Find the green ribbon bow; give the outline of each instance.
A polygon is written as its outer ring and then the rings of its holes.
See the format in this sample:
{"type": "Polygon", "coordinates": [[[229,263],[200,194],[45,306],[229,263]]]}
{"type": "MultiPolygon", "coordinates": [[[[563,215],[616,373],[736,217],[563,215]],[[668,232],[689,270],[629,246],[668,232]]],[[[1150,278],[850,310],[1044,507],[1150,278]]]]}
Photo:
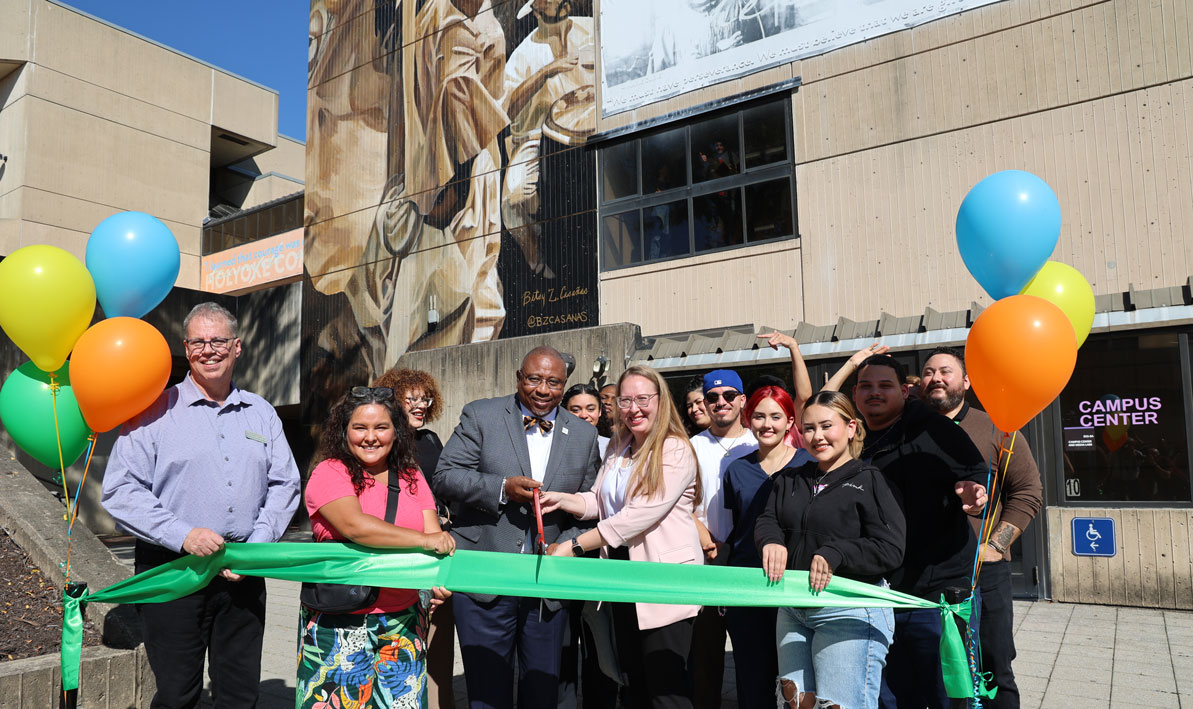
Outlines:
{"type": "Polygon", "coordinates": [[[113,604],[165,602],[185,596],[204,588],[223,568],[244,575],[299,581],[373,585],[383,587],[421,589],[441,586],[455,592],[566,599],[714,606],[776,607],[888,607],[896,609],[939,608],[942,624],[940,650],[946,690],[951,698],[970,698],[974,692],[964,643],[954,618],[969,619],[970,603],[937,603],[870,584],[834,577],[821,593],[810,592],[807,572],[788,571],[778,583],[770,583],[760,569],[542,556],[493,552],[457,551],[454,556],[440,557],[420,551],[367,548],[347,543],[229,543],[218,553],[204,557],[186,556],[98,591],[75,588],[64,594],[64,616],[60,659],[63,692],[78,689],[84,607],[91,601],[113,604]]]}

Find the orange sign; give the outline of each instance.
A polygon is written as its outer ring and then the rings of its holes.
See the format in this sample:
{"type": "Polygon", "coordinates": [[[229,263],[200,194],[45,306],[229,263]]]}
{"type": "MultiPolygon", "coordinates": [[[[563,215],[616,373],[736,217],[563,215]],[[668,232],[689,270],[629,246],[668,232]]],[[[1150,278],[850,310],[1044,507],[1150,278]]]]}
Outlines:
{"type": "Polygon", "coordinates": [[[201,287],[204,292],[225,293],[248,290],[256,286],[301,276],[303,268],[303,228],[290,231],[230,249],[204,256],[201,262],[201,287]]]}

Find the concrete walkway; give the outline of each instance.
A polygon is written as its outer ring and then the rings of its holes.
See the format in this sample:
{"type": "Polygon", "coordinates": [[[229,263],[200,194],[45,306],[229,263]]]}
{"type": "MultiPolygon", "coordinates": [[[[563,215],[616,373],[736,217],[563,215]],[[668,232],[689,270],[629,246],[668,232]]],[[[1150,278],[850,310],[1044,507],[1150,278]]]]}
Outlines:
{"type": "MultiPolygon", "coordinates": [[[[1015,602],[1015,638],[1018,654],[1014,664],[1024,709],[1167,707],[1193,709],[1193,612],[1019,601],[1015,602]]],[[[291,709],[294,701],[299,583],[269,579],[266,634],[263,653],[260,709],[291,709]]],[[[723,709],[736,709],[731,647],[727,646],[723,709]]],[[[462,668],[457,651],[455,686],[458,707],[466,707],[462,668]]],[[[131,554],[113,549],[131,564],[131,554]]]]}

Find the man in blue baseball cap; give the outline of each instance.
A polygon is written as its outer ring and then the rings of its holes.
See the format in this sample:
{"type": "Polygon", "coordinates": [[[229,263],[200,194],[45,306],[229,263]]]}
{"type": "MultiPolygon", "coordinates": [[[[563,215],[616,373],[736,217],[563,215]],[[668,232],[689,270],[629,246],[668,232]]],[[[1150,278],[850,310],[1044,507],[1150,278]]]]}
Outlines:
{"type": "MultiPolygon", "coordinates": [[[[734,370],[722,369],[707,373],[703,378],[703,392],[711,423],[708,429],[692,437],[691,441],[699,463],[702,488],[702,500],[696,512],[702,542],[708,561],[712,563],[724,563],[723,546],[731,531],[732,519],[730,511],[725,507],[723,495],[723,475],[731,462],[758,449],[754,435],[741,424],[741,413],[746,400],[741,377],[734,370]]],[[[693,697],[707,697],[718,707],[724,668],[725,626],[717,608],[703,608],[695,623],[690,664],[695,687],[693,697]]],[[[697,706],[707,706],[710,702],[698,700],[697,706]]]]}

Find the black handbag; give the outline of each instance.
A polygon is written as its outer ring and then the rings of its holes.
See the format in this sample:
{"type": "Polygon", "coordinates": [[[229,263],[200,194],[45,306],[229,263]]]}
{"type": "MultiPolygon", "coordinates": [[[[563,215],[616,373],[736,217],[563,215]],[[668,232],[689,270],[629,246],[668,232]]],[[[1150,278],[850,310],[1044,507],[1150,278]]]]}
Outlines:
{"type": "MultiPolygon", "coordinates": [[[[318,582],[302,582],[300,594],[300,602],[311,610],[327,613],[349,613],[373,606],[379,597],[380,588],[375,586],[318,582]]],[[[399,476],[391,470],[387,487],[385,521],[391,524],[395,521],[399,498],[399,476]]]]}

